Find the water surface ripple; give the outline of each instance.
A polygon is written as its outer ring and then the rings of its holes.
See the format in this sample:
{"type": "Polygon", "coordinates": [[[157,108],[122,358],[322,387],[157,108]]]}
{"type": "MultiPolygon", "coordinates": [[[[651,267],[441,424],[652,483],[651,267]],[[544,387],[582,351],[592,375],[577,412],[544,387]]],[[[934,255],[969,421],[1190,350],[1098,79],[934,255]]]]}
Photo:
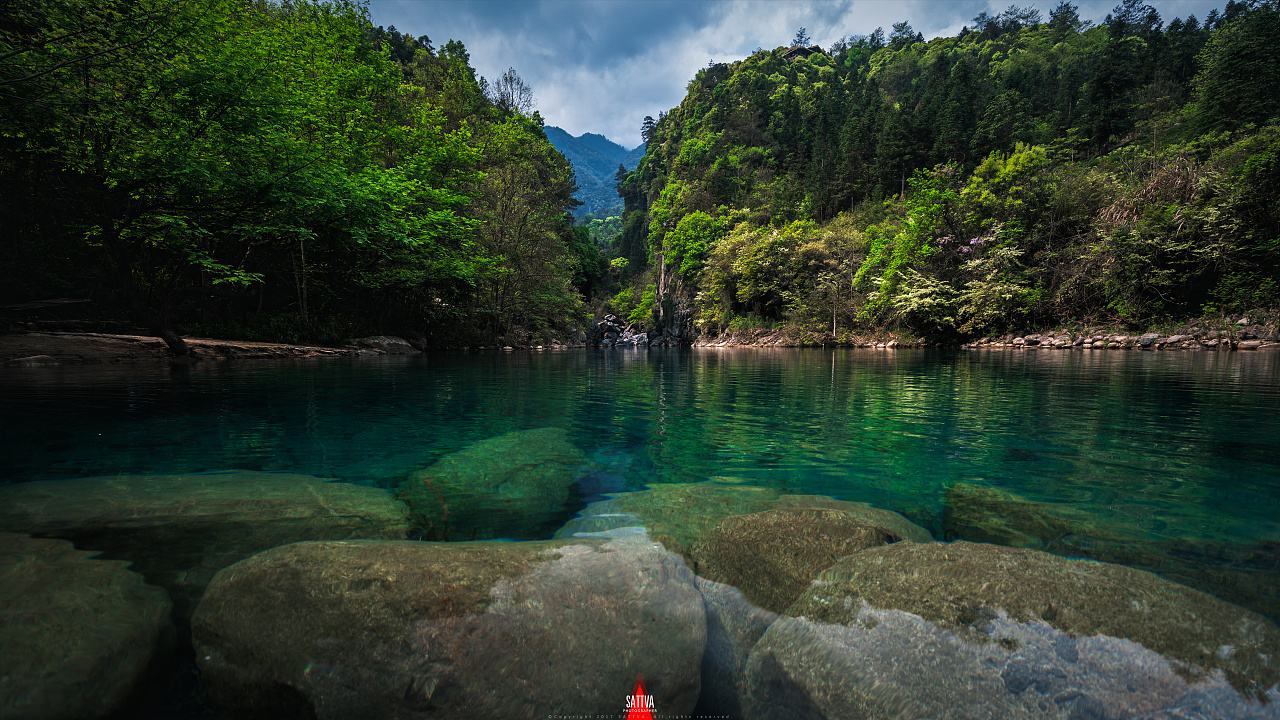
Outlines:
{"type": "Polygon", "coordinates": [[[204,363],[190,370],[120,366],[7,369],[1,375],[0,483],[111,474],[193,472],[233,468],[296,472],[388,487],[447,453],[512,429],[563,426],[592,462],[578,496],[582,504],[604,493],[713,478],[872,503],[898,511],[943,536],[946,489],[959,483],[1004,489],[1032,501],[1056,503],[1114,533],[1152,540],[1210,541],[1244,547],[1280,548],[1280,353],[1011,351],[940,354],[918,350],[692,350],[442,354],[423,357],[281,363],[204,363]]]}

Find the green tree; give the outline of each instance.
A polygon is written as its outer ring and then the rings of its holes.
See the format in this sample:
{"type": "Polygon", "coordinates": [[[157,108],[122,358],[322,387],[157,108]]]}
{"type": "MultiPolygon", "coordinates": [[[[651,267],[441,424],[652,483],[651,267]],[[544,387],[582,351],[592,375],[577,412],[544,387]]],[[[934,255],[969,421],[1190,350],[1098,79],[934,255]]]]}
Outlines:
{"type": "Polygon", "coordinates": [[[1196,107],[1201,125],[1207,129],[1235,129],[1250,123],[1264,123],[1280,115],[1280,48],[1275,41],[1280,35],[1280,10],[1270,7],[1263,7],[1221,25],[1207,42],[1199,58],[1200,69],[1195,78],[1196,107]]]}

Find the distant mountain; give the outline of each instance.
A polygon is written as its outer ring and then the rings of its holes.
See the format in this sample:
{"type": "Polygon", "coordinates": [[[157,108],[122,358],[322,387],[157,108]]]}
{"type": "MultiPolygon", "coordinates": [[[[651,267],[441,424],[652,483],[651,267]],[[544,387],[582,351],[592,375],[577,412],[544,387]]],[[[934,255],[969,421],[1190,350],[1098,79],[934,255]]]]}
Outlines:
{"type": "Polygon", "coordinates": [[[629,170],[634,168],[646,151],[644,144],[629,150],[599,134],[587,133],[575,137],[559,127],[547,126],[545,130],[548,139],[570,162],[574,169],[579,189],[576,196],[583,204],[573,212],[579,218],[590,216],[601,218],[621,214],[623,203],[615,188],[617,167],[622,164],[629,170]]]}

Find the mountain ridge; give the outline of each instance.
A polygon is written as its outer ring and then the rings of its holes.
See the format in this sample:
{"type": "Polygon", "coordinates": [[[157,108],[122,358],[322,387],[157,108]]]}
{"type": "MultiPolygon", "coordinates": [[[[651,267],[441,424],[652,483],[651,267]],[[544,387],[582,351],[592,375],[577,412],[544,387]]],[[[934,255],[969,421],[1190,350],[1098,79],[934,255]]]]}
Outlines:
{"type": "Polygon", "coordinates": [[[604,217],[621,214],[623,207],[622,199],[617,193],[615,184],[617,167],[621,164],[629,171],[635,168],[645,151],[644,143],[630,150],[600,134],[587,132],[576,137],[558,126],[546,126],[544,130],[548,139],[569,161],[573,166],[579,189],[575,196],[583,204],[573,211],[575,218],[604,217]]]}

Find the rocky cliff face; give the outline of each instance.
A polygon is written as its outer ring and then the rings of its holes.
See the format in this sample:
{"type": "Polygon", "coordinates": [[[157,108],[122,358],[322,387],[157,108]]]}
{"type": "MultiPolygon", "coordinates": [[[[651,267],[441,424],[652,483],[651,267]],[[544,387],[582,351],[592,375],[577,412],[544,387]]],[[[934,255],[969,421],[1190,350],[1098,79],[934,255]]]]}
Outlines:
{"type": "Polygon", "coordinates": [[[678,274],[664,263],[659,269],[658,288],[658,295],[660,302],[658,309],[658,322],[663,331],[680,342],[686,344],[692,341],[696,335],[694,324],[695,314],[693,304],[694,288],[686,286],[678,274]]]}

